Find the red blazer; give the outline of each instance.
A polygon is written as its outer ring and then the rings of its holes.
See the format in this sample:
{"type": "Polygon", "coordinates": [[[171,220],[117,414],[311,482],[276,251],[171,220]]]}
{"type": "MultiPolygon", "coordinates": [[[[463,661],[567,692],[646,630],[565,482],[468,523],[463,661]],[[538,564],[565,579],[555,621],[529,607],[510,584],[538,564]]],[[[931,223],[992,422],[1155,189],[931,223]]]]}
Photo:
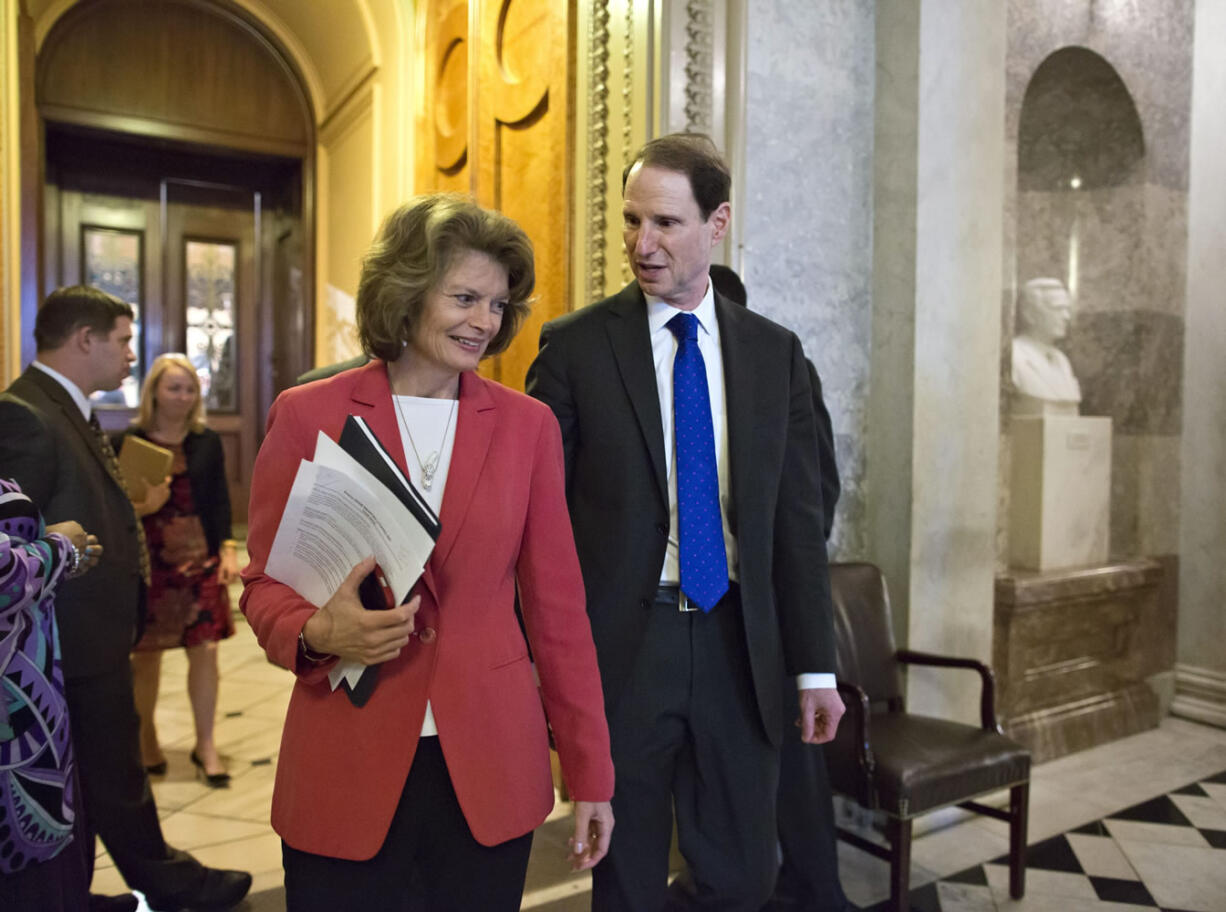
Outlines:
{"type": "Polygon", "coordinates": [[[272,826],[290,846],[303,851],[356,861],[371,858],[385,839],[415,754],[428,698],[431,703],[451,780],[469,827],[480,843],[493,846],[539,826],[554,805],[545,715],[550,719],[567,785],[578,800],[605,801],[613,795],[613,772],[599,676],[564,491],[563,458],[558,424],[545,405],[470,372],[461,375],[455,444],[441,509],[442,532],[415,592],[423,596],[415,627],[437,631],[431,643],[414,636],[398,658],[381,666],[377,686],[364,708],[356,709],[342,691],[330,691],[325,667],[299,661],[298,634],[316,607],[262,572],[300,460],[313,456],[318,429],[338,439],[347,414],[362,416],[403,469],[405,461],[384,362],[376,362],[280,394],[271,410],[252,478],[248,544],[251,562],[243,574],[242,608],[270,660],[298,675],[285,721],[272,804],[272,826]],[[522,634],[513,607],[517,582],[528,643],[522,634]],[[529,642],[541,684],[538,689],[528,651],[529,642]]]}

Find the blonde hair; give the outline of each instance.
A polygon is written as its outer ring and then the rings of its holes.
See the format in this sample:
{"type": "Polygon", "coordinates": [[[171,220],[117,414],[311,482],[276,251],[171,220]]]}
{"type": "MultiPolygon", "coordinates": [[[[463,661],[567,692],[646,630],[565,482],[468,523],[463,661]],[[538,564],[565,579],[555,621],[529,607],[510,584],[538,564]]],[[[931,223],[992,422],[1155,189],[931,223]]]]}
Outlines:
{"type": "Polygon", "coordinates": [[[187,417],[187,426],[189,431],[198,432],[204,429],[205,423],[204,406],[200,382],[194,366],[183,353],[166,353],[157,357],[151,365],[142,388],[138,413],[134,425],[147,432],[153,427],[156,409],[156,391],[161,379],[169,370],[177,368],[182,370],[190,377],[196,391],[196,402],[187,417]]]}

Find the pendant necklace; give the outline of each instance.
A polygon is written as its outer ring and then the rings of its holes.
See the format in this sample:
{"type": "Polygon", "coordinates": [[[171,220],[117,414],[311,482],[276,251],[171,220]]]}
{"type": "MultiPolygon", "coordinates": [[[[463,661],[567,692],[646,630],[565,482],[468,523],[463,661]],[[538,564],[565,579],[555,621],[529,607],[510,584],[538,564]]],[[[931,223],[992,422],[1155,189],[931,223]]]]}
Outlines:
{"type": "Polygon", "coordinates": [[[431,489],[434,477],[437,471],[442,449],[445,444],[452,419],[454,415],[458,398],[452,399],[452,403],[439,447],[427,455],[427,459],[423,461],[415,445],[408,422],[405,418],[397,394],[392,390],[392,397],[398,414],[403,424],[421,473],[422,486],[427,492],[431,489]]]}

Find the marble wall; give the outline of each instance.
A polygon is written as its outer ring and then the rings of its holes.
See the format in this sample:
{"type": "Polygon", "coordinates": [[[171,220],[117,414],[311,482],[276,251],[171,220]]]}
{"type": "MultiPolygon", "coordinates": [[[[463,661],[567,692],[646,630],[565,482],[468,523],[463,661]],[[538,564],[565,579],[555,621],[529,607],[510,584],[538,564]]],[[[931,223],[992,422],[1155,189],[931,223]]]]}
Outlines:
{"type": "MultiPolygon", "coordinates": [[[[1048,0],[1010,0],[1006,140],[1012,150],[1006,176],[1005,282],[1002,294],[1002,375],[1006,377],[1016,289],[1033,276],[1061,277],[1077,295],[1078,311],[1064,347],[1083,386],[1082,414],[1110,416],[1114,421],[1111,511],[1111,552],[1114,557],[1157,556],[1174,571],[1178,554],[1180,485],[1179,436],[1181,432],[1188,168],[1193,0],[1159,0],[1143,3],[1048,0]]],[[[1008,418],[1002,420],[1001,505],[1007,516],[1008,418]]],[[[1008,549],[1003,515],[998,536],[998,566],[1003,567],[1008,549]]]]}
{"type": "MultiPolygon", "coordinates": [[[[872,553],[892,584],[898,640],[913,648],[991,659],[993,622],[992,610],[998,410],[997,391],[999,320],[994,304],[999,294],[1003,203],[1005,14],[998,4],[924,0],[878,5],[872,377],[868,427],[868,512],[872,553]]],[[[963,678],[941,671],[911,670],[907,698],[913,710],[974,721],[978,695],[963,678]]]]}
{"type": "Polygon", "coordinates": [[[740,263],[751,307],[796,331],[822,377],[826,402],[832,416],[843,488],[831,544],[832,555],[844,559],[866,556],[869,548],[865,521],[866,413],[870,367],[874,49],[873,5],[854,0],[808,3],[749,0],[747,9],[744,161],[740,263]]]}

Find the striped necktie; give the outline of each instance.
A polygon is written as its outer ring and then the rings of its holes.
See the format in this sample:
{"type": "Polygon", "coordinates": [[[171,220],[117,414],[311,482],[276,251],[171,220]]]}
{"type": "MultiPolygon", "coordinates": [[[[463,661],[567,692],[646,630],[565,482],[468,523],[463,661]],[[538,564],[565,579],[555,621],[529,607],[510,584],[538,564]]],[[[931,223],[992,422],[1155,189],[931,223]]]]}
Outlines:
{"type": "Polygon", "coordinates": [[[679,341],[673,368],[674,434],[676,455],[680,577],[680,588],[685,595],[705,611],[710,611],[728,590],[729,582],[719,498],[719,490],[713,424],[705,365],[697,340],[698,320],[692,313],[679,313],[666,324],[679,341]]]}
{"type": "MultiPolygon", "coordinates": [[[[112,447],[108,436],[101,426],[95,414],[90,413],[89,424],[97,439],[111,475],[121,488],[126,496],[130,494],[120,469],[117,457],[112,447]]],[[[147,586],[150,582],[150,560],[142,520],[137,516],[135,525],[138,544],[141,576],[147,586]]]]}

